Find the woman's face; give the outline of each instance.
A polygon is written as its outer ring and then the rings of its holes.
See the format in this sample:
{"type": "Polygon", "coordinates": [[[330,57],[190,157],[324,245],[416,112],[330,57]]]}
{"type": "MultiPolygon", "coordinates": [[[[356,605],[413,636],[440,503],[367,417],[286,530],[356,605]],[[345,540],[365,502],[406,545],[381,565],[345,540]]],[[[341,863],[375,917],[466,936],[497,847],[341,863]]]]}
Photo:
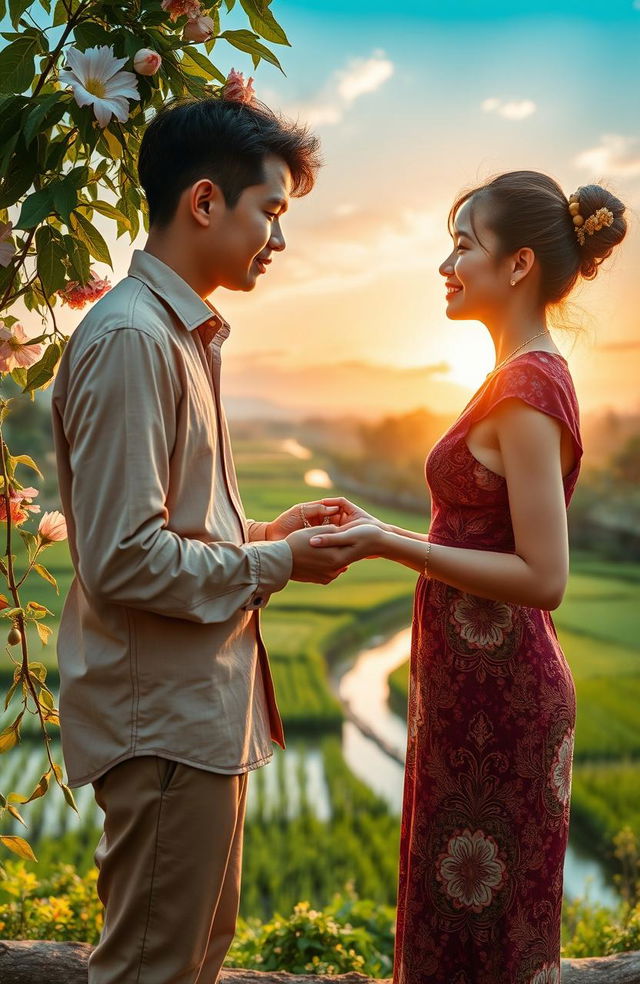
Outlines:
{"type": "Polygon", "coordinates": [[[510,290],[511,258],[501,256],[498,240],[483,218],[489,204],[483,201],[477,202],[473,210],[473,226],[471,219],[471,200],[467,200],[459,209],[455,218],[453,232],[453,250],[439,268],[440,274],[445,278],[447,315],[451,320],[478,320],[486,323],[504,303],[510,290]]]}

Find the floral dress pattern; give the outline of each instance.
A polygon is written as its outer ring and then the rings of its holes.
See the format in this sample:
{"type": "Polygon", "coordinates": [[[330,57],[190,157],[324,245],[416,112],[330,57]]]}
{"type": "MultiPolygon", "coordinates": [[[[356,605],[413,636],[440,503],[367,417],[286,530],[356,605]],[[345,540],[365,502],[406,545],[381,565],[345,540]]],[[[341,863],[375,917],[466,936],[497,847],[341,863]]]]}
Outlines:
{"type": "MultiPolygon", "coordinates": [[[[403,808],[394,984],[560,984],[560,925],[564,857],[567,843],[575,714],[574,684],[548,611],[471,596],[433,579],[418,579],[414,609],[408,716],[408,742],[403,808]]],[[[432,497],[431,540],[438,544],[513,553],[514,544],[505,479],[475,460],[465,441],[469,428],[505,399],[516,398],[561,421],[571,435],[576,462],[563,481],[567,506],[577,481],[582,452],[577,401],[566,361],[558,355],[537,351],[520,355],[488,379],[427,458],[426,473],[432,497]]]]}

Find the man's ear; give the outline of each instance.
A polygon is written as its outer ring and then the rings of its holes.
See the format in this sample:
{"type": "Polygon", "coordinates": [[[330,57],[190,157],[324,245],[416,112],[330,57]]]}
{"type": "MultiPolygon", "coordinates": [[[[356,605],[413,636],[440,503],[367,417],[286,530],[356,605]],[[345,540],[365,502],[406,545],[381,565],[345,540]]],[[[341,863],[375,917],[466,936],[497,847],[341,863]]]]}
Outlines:
{"type": "Polygon", "coordinates": [[[202,227],[208,227],[218,212],[226,207],[224,197],[219,186],[209,179],[200,179],[185,190],[185,206],[191,217],[202,227]]]}

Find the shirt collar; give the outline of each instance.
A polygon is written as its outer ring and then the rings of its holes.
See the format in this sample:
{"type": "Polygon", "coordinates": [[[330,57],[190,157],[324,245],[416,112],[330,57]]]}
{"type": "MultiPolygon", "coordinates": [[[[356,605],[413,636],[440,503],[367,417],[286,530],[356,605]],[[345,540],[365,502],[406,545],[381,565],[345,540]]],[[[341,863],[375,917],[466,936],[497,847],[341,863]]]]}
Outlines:
{"type": "Polygon", "coordinates": [[[202,298],[171,268],[152,254],[142,250],[134,250],[128,275],[141,281],[167,304],[189,331],[202,327],[200,333],[206,346],[216,335],[222,343],[230,334],[230,326],[212,304],[202,298]]]}

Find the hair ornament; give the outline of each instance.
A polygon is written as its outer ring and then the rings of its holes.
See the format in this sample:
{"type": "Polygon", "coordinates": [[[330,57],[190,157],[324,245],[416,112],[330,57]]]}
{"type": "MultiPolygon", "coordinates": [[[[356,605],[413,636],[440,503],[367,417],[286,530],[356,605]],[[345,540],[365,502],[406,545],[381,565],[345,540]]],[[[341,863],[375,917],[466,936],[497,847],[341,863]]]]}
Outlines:
{"type": "Polygon", "coordinates": [[[576,235],[580,246],[585,246],[586,235],[592,235],[604,227],[610,227],[614,221],[614,215],[610,210],[604,207],[600,208],[586,219],[580,213],[580,208],[579,193],[576,192],[569,197],[569,212],[572,218],[573,223],[576,235]]]}

